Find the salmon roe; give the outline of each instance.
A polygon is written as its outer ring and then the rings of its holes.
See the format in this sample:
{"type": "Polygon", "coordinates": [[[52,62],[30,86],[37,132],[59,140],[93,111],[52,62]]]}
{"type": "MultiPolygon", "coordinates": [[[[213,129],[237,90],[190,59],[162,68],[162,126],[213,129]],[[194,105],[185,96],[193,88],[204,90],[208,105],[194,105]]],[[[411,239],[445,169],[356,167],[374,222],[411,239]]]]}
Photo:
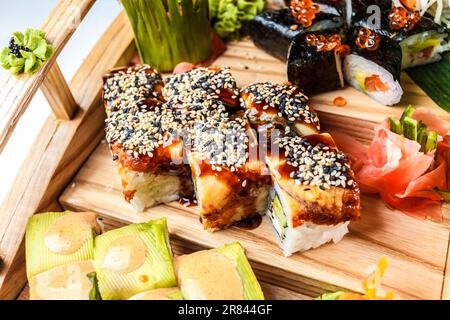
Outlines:
{"type": "Polygon", "coordinates": [[[367,28],[361,28],[358,33],[358,35],[355,41],[356,45],[362,49],[366,49],[370,51],[374,51],[378,49],[381,39],[379,35],[375,32],[367,28]]]}
{"type": "Polygon", "coordinates": [[[409,31],[413,29],[416,23],[420,21],[421,16],[419,11],[415,11],[409,12],[406,8],[402,7],[393,7],[391,12],[389,13],[388,17],[390,21],[390,26],[393,30],[397,30],[404,29],[405,31],[409,31]]]}
{"type": "Polygon", "coordinates": [[[346,99],[343,97],[339,96],[337,97],[333,100],[333,104],[339,107],[342,107],[346,105],[347,103],[346,99]]]}
{"type": "Polygon", "coordinates": [[[342,55],[346,55],[350,53],[350,47],[341,43],[341,38],[338,34],[326,35],[321,35],[309,34],[305,37],[305,41],[307,45],[316,47],[318,51],[330,51],[334,50],[342,55]]]}
{"type": "Polygon", "coordinates": [[[312,25],[313,21],[318,13],[320,12],[320,5],[314,4],[312,0],[291,0],[291,7],[292,15],[294,16],[298,23],[302,24],[304,27],[308,27],[312,25]]]}

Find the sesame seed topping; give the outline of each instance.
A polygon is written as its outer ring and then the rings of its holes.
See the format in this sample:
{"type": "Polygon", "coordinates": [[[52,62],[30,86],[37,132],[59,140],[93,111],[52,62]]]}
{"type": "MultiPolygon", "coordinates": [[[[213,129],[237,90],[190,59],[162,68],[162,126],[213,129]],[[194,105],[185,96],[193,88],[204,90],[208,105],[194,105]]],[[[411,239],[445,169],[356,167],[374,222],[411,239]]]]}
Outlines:
{"type": "Polygon", "coordinates": [[[104,99],[108,106],[107,109],[108,112],[117,112],[122,111],[126,113],[130,111],[134,112],[145,105],[147,99],[151,98],[158,99],[158,92],[154,90],[156,85],[162,85],[163,83],[161,76],[156,70],[149,66],[143,65],[137,65],[126,70],[122,70],[115,73],[105,81],[104,88],[104,99]]]}
{"type": "Polygon", "coordinates": [[[330,189],[332,186],[337,187],[350,188],[356,186],[351,174],[351,169],[347,157],[344,153],[329,147],[322,143],[312,144],[307,138],[293,135],[289,135],[277,139],[276,143],[280,149],[280,154],[284,154],[286,163],[295,169],[290,174],[290,178],[294,179],[298,185],[311,186],[316,186],[323,190],[330,189]]]}
{"type": "MultiPolygon", "coordinates": [[[[250,100],[255,104],[262,106],[263,112],[270,108],[277,109],[278,116],[286,119],[291,122],[298,122],[312,124],[320,131],[320,124],[318,116],[309,106],[309,98],[301,92],[297,87],[288,85],[274,85],[270,83],[258,83],[245,87],[242,92],[251,96],[250,100]]],[[[250,120],[253,120],[251,110],[247,111],[250,120]]]]}

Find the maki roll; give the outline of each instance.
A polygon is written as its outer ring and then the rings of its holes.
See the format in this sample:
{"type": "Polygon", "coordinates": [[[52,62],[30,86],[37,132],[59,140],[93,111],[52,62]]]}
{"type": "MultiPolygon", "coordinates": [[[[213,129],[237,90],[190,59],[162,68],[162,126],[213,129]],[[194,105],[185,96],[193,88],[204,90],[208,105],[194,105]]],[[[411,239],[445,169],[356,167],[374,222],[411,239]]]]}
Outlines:
{"type": "Polygon", "coordinates": [[[180,195],[189,196],[192,192],[189,168],[183,164],[183,148],[182,139],[177,134],[182,128],[173,109],[167,104],[162,102],[162,91],[163,85],[160,74],[154,69],[148,66],[135,66],[112,74],[106,78],[104,88],[104,103],[108,116],[106,122],[106,138],[119,171],[124,189],[125,199],[132,204],[136,211],[142,211],[146,208],[179,199],[180,195]]]}
{"type": "Polygon", "coordinates": [[[394,6],[387,8],[381,14],[380,26],[375,25],[366,19],[368,17],[362,18],[355,23],[355,27],[365,27],[394,40],[399,43],[402,50],[402,69],[428,64],[441,60],[443,52],[450,50],[450,46],[448,43],[448,33],[444,27],[436,23],[427,16],[421,16],[420,12],[416,11],[408,11],[407,8],[394,6]]]}
{"type": "Polygon", "coordinates": [[[349,222],[358,218],[360,214],[360,193],[348,160],[346,155],[338,150],[328,134],[303,137],[292,135],[283,135],[278,138],[273,149],[266,159],[272,178],[274,186],[273,198],[268,214],[271,221],[284,254],[288,256],[298,251],[303,251],[318,247],[330,241],[339,242],[348,231],[349,222]]]}
{"type": "MultiPolygon", "coordinates": [[[[273,56],[283,61],[287,61],[289,48],[293,40],[300,34],[307,32],[315,32],[333,29],[341,29],[342,36],[345,32],[346,27],[345,20],[345,4],[341,1],[315,1],[316,8],[312,8],[309,3],[306,12],[312,14],[305,18],[300,15],[300,11],[291,8],[285,8],[274,11],[267,11],[252,19],[246,26],[246,32],[252,39],[256,46],[273,56]]],[[[303,3],[308,1],[299,1],[303,3]]]]}
{"type": "Polygon", "coordinates": [[[102,232],[102,227],[97,223],[96,214],[88,212],[83,213],[63,212],[45,213],[33,216],[28,222],[26,232],[26,259],[27,275],[29,282],[31,300],[85,300],[96,299],[96,289],[94,285],[95,274],[94,261],[94,237],[102,232]]]}
{"type": "Polygon", "coordinates": [[[229,68],[215,67],[198,68],[191,71],[171,76],[166,81],[163,91],[164,98],[172,105],[179,105],[184,106],[209,100],[215,100],[232,109],[239,107],[239,91],[237,87],[236,81],[232,75],[229,68]]]}
{"type": "Polygon", "coordinates": [[[122,300],[131,298],[137,294],[155,289],[175,287],[177,283],[172,259],[173,255],[170,247],[166,219],[161,219],[144,223],[131,225],[105,233],[95,239],[95,267],[97,271],[98,287],[103,300],[122,300]]]}
{"type": "Polygon", "coordinates": [[[245,28],[246,32],[252,39],[256,46],[278,59],[282,61],[286,61],[289,47],[293,39],[305,29],[297,23],[289,8],[284,8],[276,11],[267,11],[257,16],[250,21],[245,28]]]}
{"type": "Polygon", "coordinates": [[[260,126],[275,125],[282,128],[291,127],[300,135],[308,135],[320,132],[320,125],[318,116],[312,107],[307,96],[300,91],[297,87],[288,85],[275,85],[268,83],[258,83],[245,87],[241,92],[242,104],[246,110],[246,114],[252,126],[256,127],[260,126]]]}
{"type": "Polygon", "coordinates": [[[349,53],[350,49],[347,45],[342,44],[343,40],[339,34],[331,31],[318,33],[309,33],[302,34],[295,38],[290,48],[288,57],[287,70],[288,81],[302,89],[308,95],[340,89],[344,87],[344,76],[342,68],[342,57],[349,53]]]}
{"type": "Polygon", "coordinates": [[[270,177],[263,175],[265,168],[264,163],[259,160],[257,154],[258,144],[247,120],[242,112],[232,116],[222,114],[217,117],[211,117],[204,121],[196,124],[192,130],[191,141],[187,149],[188,160],[191,168],[195,191],[200,213],[200,217],[205,229],[212,232],[226,228],[234,224],[259,224],[261,217],[267,209],[269,191],[270,177]]]}
{"type": "Polygon", "coordinates": [[[177,257],[175,259],[176,273],[183,297],[187,300],[263,300],[264,296],[260,286],[246,257],[243,247],[240,243],[233,243],[211,250],[205,251],[201,251],[188,255],[177,257]]]}
{"type": "Polygon", "coordinates": [[[382,104],[389,106],[398,103],[403,95],[403,91],[399,82],[401,70],[402,52],[400,45],[394,40],[369,29],[362,27],[355,27],[350,40],[352,50],[351,54],[345,58],[344,69],[345,78],[349,84],[358,90],[363,92],[382,104]]]}

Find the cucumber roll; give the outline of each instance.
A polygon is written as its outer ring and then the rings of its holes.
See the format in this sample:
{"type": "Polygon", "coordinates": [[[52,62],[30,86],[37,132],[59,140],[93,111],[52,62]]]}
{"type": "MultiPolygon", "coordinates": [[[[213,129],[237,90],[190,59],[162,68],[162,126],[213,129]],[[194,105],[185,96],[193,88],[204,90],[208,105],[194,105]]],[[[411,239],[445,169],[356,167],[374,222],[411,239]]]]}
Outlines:
{"type": "Polygon", "coordinates": [[[382,104],[390,106],[398,103],[401,99],[403,92],[399,82],[400,78],[402,54],[400,45],[394,40],[390,38],[363,27],[355,27],[350,38],[350,43],[352,50],[351,54],[345,58],[344,67],[345,78],[349,84],[358,90],[365,93],[382,104]]]}
{"type": "Polygon", "coordinates": [[[337,33],[329,30],[328,32],[316,33],[309,32],[298,36],[292,43],[288,57],[287,71],[288,81],[304,90],[307,95],[340,89],[344,87],[344,77],[342,69],[342,56],[349,52],[349,47],[342,44],[342,37],[337,33]]]}

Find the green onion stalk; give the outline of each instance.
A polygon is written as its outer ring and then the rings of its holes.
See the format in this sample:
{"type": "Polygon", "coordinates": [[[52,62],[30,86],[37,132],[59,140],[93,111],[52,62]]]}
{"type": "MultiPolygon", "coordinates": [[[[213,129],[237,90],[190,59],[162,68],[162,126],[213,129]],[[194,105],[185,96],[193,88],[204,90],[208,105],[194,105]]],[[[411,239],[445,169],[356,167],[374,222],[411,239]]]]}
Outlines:
{"type": "Polygon", "coordinates": [[[162,71],[172,71],[178,63],[183,62],[198,63],[208,59],[212,52],[211,29],[209,15],[208,0],[121,0],[132,26],[138,51],[143,63],[153,66],[162,71]]]}

